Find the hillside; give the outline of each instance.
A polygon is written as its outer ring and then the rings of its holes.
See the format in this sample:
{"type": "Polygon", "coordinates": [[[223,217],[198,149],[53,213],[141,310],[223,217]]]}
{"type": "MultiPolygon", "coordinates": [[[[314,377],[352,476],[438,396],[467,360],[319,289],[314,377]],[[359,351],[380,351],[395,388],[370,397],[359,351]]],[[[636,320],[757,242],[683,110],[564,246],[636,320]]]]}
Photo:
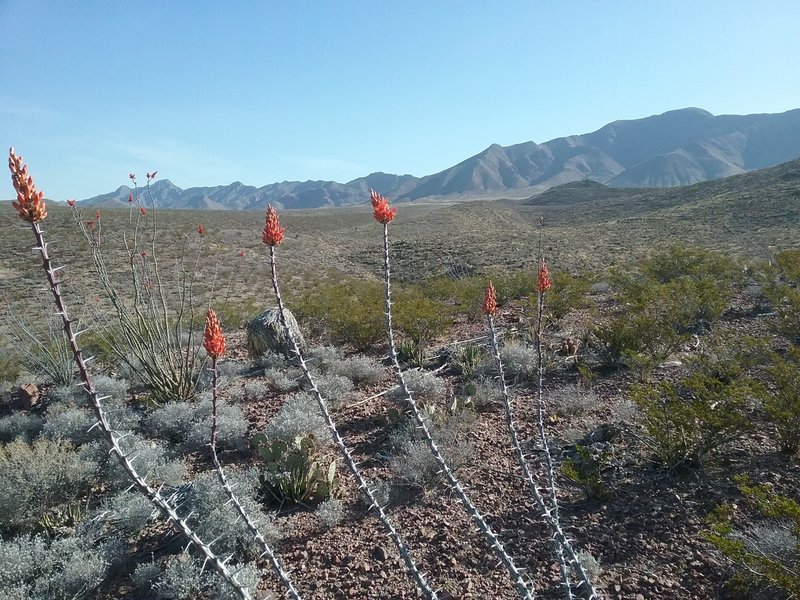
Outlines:
{"type": "MultiPolygon", "coordinates": [[[[687,108],[641,119],[616,121],[592,133],[559,138],[540,144],[529,142],[508,146],[493,144],[480,153],[438,173],[420,177],[375,173],[344,183],[329,181],[282,182],[256,187],[236,182],[227,185],[181,189],[167,180],[156,181],[150,188],[156,205],[163,208],[196,209],[263,210],[269,202],[279,208],[314,208],[364,204],[368,188],[373,188],[398,201],[512,196],[522,197],[573,181],[591,180],[617,187],[674,187],[723,178],[774,165],[800,157],[800,108],[779,114],[730,115],[715,116],[701,109],[687,108]]],[[[85,200],[85,204],[93,206],[123,206],[132,190],[126,185],[114,191],[85,200]]]]}

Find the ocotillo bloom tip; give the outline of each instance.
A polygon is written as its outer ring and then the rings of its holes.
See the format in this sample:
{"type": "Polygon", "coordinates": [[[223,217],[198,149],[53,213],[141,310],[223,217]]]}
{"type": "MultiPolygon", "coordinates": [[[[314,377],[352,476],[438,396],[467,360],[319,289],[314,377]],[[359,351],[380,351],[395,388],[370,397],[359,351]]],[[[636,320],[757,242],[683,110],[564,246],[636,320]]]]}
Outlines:
{"type": "Polygon", "coordinates": [[[225,340],[221,330],[221,326],[218,318],[212,309],[208,309],[206,314],[205,327],[203,339],[203,345],[208,355],[213,359],[219,358],[225,352],[225,340]]]}
{"type": "Polygon", "coordinates": [[[486,289],[485,294],[484,301],[482,305],[482,312],[486,315],[495,315],[497,308],[496,295],[496,291],[491,281],[490,281],[486,289]]]}
{"type": "Polygon", "coordinates": [[[285,228],[280,226],[280,225],[277,213],[270,203],[268,207],[266,215],[266,221],[262,236],[263,243],[272,247],[279,245],[283,239],[285,228]]]}
{"type": "Polygon", "coordinates": [[[387,224],[392,221],[397,211],[397,207],[390,207],[388,200],[374,190],[370,189],[370,195],[371,201],[374,211],[374,218],[380,223],[387,224]]]}

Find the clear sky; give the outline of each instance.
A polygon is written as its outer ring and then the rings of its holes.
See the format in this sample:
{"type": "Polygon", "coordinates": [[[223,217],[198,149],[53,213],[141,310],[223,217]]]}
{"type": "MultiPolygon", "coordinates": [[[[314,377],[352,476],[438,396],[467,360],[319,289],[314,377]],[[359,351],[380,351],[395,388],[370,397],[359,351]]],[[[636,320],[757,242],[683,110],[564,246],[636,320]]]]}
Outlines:
{"type": "MultiPolygon", "coordinates": [[[[422,176],[440,171],[496,143],[506,145],[592,131],[613,120],[639,118],[687,106],[701,107],[717,115],[780,112],[800,107],[800,1],[501,0],[301,1],[0,0],[0,141],[24,156],[46,197],[81,199],[110,191],[127,182],[127,173],[157,170],[181,188],[237,182],[258,186],[282,180],[332,179],[343,182],[377,171],[422,176]]],[[[12,198],[10,176],[0,180],[0,198],[12,198]]]]}

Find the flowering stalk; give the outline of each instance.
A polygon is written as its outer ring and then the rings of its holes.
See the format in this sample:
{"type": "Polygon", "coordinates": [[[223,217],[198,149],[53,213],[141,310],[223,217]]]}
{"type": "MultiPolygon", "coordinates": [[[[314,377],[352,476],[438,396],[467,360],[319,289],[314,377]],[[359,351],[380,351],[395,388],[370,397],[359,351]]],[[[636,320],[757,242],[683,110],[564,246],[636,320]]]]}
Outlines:
{"type": "Polygon", "coordinates": [[[397,208],[390,208],[387,199],[371,189],[371,201],[373,206],[375,219],[383,225],[384,255],[384,274],[385,326],[390,357],[397,382],[410,407],[412,416],[428,447],[452,488],[456,491],[466,511],[507,570],[517,590],[524,599],[532,599],[533,595],[521,572],[505,549],[497,536],[475,506],[443,457],[407,385],[398,359],[393,332],[391,306],[391,287],[388,225],[396,214],[397,208]]]}
{"type": "Polygon", "coordinates": [[[591,591],[590,598],[597,598],[596,592],[563,531],[557,514],[546,503],[536,484],[533,475],[519,439],[509,390],[505,378],[493,316],[496,312],[496,293],[491,281],[487,288],[482,309],[486,317],[492,353],[497,368],[504,405],[507,427],[513,448],[527,485],[544,519],[552,531],[556,556],[559,566],[566,597],[572,599],[572,585],[569,578],[569,567],[571,566],[581,579],[580,585],[591,591]]]}
{"type": "Polygon", "coordinates": [[[275,297],[278,305],[280,322],[289,342],[291,351],[295,356],[313,395],[316,399],[326,424],[339,451],[348,467],[356,479],[359,489],[367,499],[371,510],[374,510],[399,552],[407,568],[415,582],[427,599],[437,600],[438,596],[427,581],[425,575],[420,571],[403,540],[388,515],[375,496],[375,491],[371,488],[358,467],[349,449],[339,433],[330,413],[327,402],[318,387],[311,373],[295,338],[286,320],[284,305],[279,287],[276,268],[275,249],[282,241],[285,228],[280,227],[277,213],[270,204],[268,208],[265,227],[262,233],[262,240],[269,248],[271,281],[275,297]]]}
{"type": "Polygon", "coordinates": [[[19,196],[25,196],[15,207],[21,219],[30,223],[38,245],[33,249],[39,252],[50,289],[67,338],[85,390],[88,396],[99,427],[106,441],[136,488],[158,508],[177,530],[184,534],[203,554],[206,560],[236,591],[243,600],[251,600],[250,594],[227,567],[226,562],[217,557],[211,549],[194,531],[188,524],[186,519],[181,519],[169,502],[161,496],[160,491],[153,488],[145,482],[145,478],[139,475],[132,463],[132,458],[124,453],[119,444],[123,436],[116,434],[111,428],[101,402],[109,397],[101,397],[95,388],[87,367],[90,358],[84,359],[76,337],[83,331],[75,331],[60,289],[60,282],[55,274],[60,268],[53,268],[40,223],[47,215],[41,193],[37,194],[31,176],[26,179],[27,185],[20,185],[21,179],[16,174],[22,172],[27,173],[26,168],[14,170],[21,164],[21,158],[17,157],[11,148],[9,164],[12,172],[12,180],[19,196]]]}
{"type": "Polygon", "coordinates": [[[212,309],[208,309],[206,316],[206,322],[203,340],[203,345],[208,355],[211,359],[212,391],[211,437],[210,443],[212,458],[217,476],[229,499],[263,550],[262,556],[267,556],[274,570],[294,600],[302,600],[302,598],[271,548],[257,526],[233,492],[219,459],[216,445],[218,429],[218,381],[217,360],[225,352],[225,341],[218,318],[212,309]]]}

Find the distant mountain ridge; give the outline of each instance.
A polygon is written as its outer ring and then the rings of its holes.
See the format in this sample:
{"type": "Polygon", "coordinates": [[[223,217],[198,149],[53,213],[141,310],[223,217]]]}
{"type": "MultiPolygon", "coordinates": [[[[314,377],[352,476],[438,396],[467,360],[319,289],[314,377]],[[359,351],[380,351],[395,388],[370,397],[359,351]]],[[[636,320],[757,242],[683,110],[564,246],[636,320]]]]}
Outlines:
{"type": "MultiPolygon", "coordinates": [[[[438,173],[422,177],[376,173],[343,184],[331,181],[280,182],[258,188],[237,182],[226,186],[179,188],[167,180],[158,180],[150,186],[155,204],[162,208],[249,210],[264,209],[269,202],[279,208],[311,208],[355,205],[366,202],[369,188],[374,188],[393,200],[451,199],[508,195],[522,198],[571,181],[595,181],[613,187],[674,187],[722,178],[786,162],[800,157],[800,108],[777,114],[727,115],[716,116],[699,108],[685,108],[641,119],[615,121],[591,133],[558,138],[541,144],[527,142],[504,147],[494,143],[482,152],[438,173]]],[[[131,188],[123,185],[115,191],[88,199],[82,203],[101,206],[126,205],[131,188]]]]}

